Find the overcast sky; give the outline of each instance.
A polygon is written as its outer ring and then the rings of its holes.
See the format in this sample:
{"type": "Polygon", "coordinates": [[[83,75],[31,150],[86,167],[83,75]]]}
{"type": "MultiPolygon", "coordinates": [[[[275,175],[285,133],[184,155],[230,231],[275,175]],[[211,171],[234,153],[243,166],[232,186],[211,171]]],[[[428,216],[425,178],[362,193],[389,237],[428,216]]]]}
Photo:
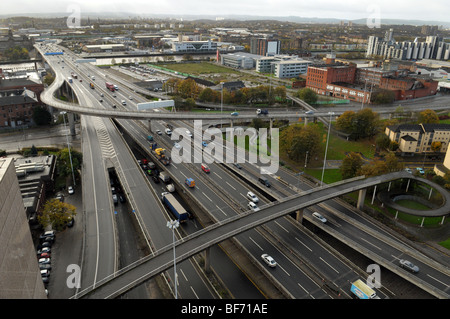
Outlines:
{"type": "Polygon", "coordinates": [[[317,17],[324,18],[355,19],[379,16],[382,24],[382,19],[409,19],[443,21],[450,22],[450,1],[446,0],[306,0],[211,0],[94,0],[80,0],[76,1],[68,0],[2,0],[0,14],[22,14],[26,13],[69,12],[69,8],[76,6],[84,17],[83,12],[121,12],[167,14],[204,14],[218,16],[229,14],[248,15],[283,16],[317,17]]]}

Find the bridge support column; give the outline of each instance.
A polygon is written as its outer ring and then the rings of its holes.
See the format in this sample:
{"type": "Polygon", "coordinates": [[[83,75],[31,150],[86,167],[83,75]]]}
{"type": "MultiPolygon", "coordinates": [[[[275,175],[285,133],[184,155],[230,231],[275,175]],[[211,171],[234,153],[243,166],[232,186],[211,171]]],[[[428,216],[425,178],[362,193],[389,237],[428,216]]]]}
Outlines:
{"type": "Polygon", "coordinates": [[[408,192],[410,184],[410,179],[408,179],[407,187],[406,188],[406,192],[408,192]]]}
{"type": "Polygon", "coordinates": [[[307,126],[308,122],[308,117],[305,116],[304,119],[304,126],[307,126]]]}
{"type": "Polygon", "coordinates": [[[204,264],[205,270],[206,272],[210,272],[210,248],[209,246],[206,250],[205,248],[204,254],[205,266],[204,264]]]}
{"type": "Polygon", "coordinates": [[[148,121],[148,128],[149,132],[152,132],[152,121],[150,118],[148,121]]]}
{"type": "Polygon", "coordinates": [[[364,207],[364,203],[367,190],[365,189],[361,189],[360,191],[359,189],[359,194],[357,204],[357,209],[361,209],[360,210],[364,207]]]}
{"type": "Polygon", "coordinates": [[[70,134],[73,136],[77,135],[76,134],[75,126],[74,115],[73,113],[67,113],[68,117],[69,126],[70,134]]]}
{"type": "Polygon", "coordinates": [[[304,209],[299,209],[301,210],[297,210],[296,213],[296,221],[300,223],[302,223],[303,219],[303,215],[304,209]]]}
{"type": "Polygon", "coordinates": [[[373,205],[374,201],[376,195],[377,185],[375,185],[372,198],[371,204],[373,205]]]}
{"type": "Polygon", "coordinates": [[[230,119],[230,127],[233,128],[233,121],[234,120],[230,119]]]}

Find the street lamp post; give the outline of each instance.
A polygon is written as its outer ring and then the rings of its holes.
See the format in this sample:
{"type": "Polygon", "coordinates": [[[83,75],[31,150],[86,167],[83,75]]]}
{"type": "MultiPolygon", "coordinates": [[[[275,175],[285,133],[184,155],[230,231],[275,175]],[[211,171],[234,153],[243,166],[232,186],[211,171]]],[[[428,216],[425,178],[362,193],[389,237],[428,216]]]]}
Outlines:
{"type": "Polygon", "coordinates": [[[322,172],[321,182],[321,186],[323,186],[323,181],[325,168],[326,164],[327,152],[328,148],[329,140],[331,125],[331,120],[332,116],[336,113],[332,112],[328,112],[329,116],[330,114],[330,119],[329,123],[327,139],[324,160],[322,172]]]}
{"type": "Polygon", "coordinates": [[[69,156],[71,167],[73,182],[74,186],[76,186],[76,184],[74,172],[70,147],[67,131],[65,117],[65,115],[68,113],[65,111],[60,112],[60,113],[63,117],[65,132],[66,130],[66,139],[68,148],[69,156]]]}
{"type": "Polygon", "coordinates": [[[175,299],[177,299],[177,282],[176,263],[175,242],[175,229],[179,227],[179,221],[177,220],[171,220],[167,222],[167,227],[171,229],[172,229],[173,237],[173,246],[174,264],[174,281],[175,295],[175,299]]]}
{"type": "Polygon", "coordinates": [[[223,120],[222,115],[223,117],[223,82],[221,82],[221,130],[222,128],[222,124],[223,120]]]}

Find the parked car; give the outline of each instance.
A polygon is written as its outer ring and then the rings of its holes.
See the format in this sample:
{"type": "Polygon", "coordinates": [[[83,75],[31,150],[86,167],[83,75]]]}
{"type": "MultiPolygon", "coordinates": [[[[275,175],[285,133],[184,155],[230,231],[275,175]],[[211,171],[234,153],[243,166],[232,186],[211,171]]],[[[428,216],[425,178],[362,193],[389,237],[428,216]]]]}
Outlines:
{"type": "Polygon", "coordinates": [[[39,264],[50,264],[51,260],[50,258],[40,258],[38,261],[39,264]]]}
{"type": "Polygon", "coordinates": [[[55,232],[52,230],[48,231],[46,231],[42,234],[40,235],[40,239],[44,239],[48,237],[55,237],[55,232]]]}
{"type": "Polygon", "coordinates": [[[113,194],[112,196],[114,205],[117,205],[118,203],[118,199],[117,194],[113,194]]]}
{"type": "Polygon", "coordinates": [[[424,174],[424,170],[422,168],[418,167],[416,169],[420,174],[424,174]]]}
{"type": "Polygon", "coordinates": [[[74,223],[74,219],[72,216],[69,221],[67,223],[67,227],[71,228],[72,226],[73,228],[74,223]]]}
{"type": "Polygon", "coordinates": [[[313,217],[317,219],[323,223],[326,223],[327,222],[326,218],[322,216],[322,215],[317,212],[314,212],[312,215],[313,217]]]}
{"type": "Polygon", "coordinates": [[[261,257],[265,263],[269,266],[273,268],[273,266],[274,268],[277,264],[273,258],[267,254],[262,254],[261,257]]]}
{"type": "Polygon", "coordinates": [[[74,194],[74,190],[72,186],[69,186],[68,188],[68,192],[70,195],[74,194]]]}
{"type": "Polygon", "coordinates": [[[419,267],[415,265],[411,262],[407,260],[401,259],[400,258],[399,264],[400,262],[400,267],[401,267],[410,271],[414,273],[418,273],[419,271],[419,267]]]}
{"type": "Polygon", "coordinates": [[[39,259],[44,258],[51,258],[51,257],[50,253],[46,252],[42,253],[38,256],[39,259]]]}
{"type": "Polygon", "coordinates": [[[39,263],[41,264],[37,264],[39,265],[39,269],[42,270],[46,270],[44,269],[50,270],[52,269],[51,264],[45,264],[39,263]]]}
{"type": "Polygon", "coordinates": [[[42,277],[46,277],[50,276],[50,271],[47,269],[43,269],[45,270],[40,270],[41,275],[42,277]]]}
{"type": "Polygon", "coordinates": [[[412,170],[409,168],[405,168],[405,171],[412,174],[412,170]]]}
{"type": "Polygon", "coordinates": [[[51,248],[47,247],[44,247],[44,248],[37,250],[37,255],[41,255],[43,253],[51,253],[51,248]]]}

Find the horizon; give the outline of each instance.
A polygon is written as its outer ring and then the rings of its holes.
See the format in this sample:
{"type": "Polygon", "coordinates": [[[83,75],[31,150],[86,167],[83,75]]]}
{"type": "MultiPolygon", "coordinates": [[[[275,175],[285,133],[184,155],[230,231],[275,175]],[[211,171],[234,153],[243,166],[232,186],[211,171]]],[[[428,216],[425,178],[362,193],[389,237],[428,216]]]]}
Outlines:
{"type": "Polygon", "coordinates": [[[229,0],[225,6],[222,2],[207,2],[203,0],[193,0],[188,3],[180,0],[162,0],[156,5],[144,0],[135,0],[124,2],[120,0],[99,0],[95,2],[84,0],[73,1],[65,0],[55,2],[46,0],[30,3],[26,0],[17,0],[3,4],[0,16],[5,17],[52,15],[58,15],[67,16],[76,11],[82,18],[86,18],[88,14],[113,17],[131,15],[143,17],[147,16],[172,17],[205,16],[220,18],[228,16],[246,17],[250,20],[254,17],[263,17],[275,20],[289,18],[343,20],[349,21],[375,18],[380,21],[387,20],[422,21],[426,22],[432,21],[450,24],[450,18],[447,13],[450,12],[450,3],[438,0],[429,0],[426,6],[432,10],[424,10],[423,1],[415,0],[393,2],[388,0],[371,1],[367,0],[350,0],[342,2],[337,6],[335,0],[317,0],[313,3],[300,3],[295,0],[280,0],[275,2],[271,0],[263,0],[259,1],[251,0],[242,1],[236,0],[229,0]]]}

